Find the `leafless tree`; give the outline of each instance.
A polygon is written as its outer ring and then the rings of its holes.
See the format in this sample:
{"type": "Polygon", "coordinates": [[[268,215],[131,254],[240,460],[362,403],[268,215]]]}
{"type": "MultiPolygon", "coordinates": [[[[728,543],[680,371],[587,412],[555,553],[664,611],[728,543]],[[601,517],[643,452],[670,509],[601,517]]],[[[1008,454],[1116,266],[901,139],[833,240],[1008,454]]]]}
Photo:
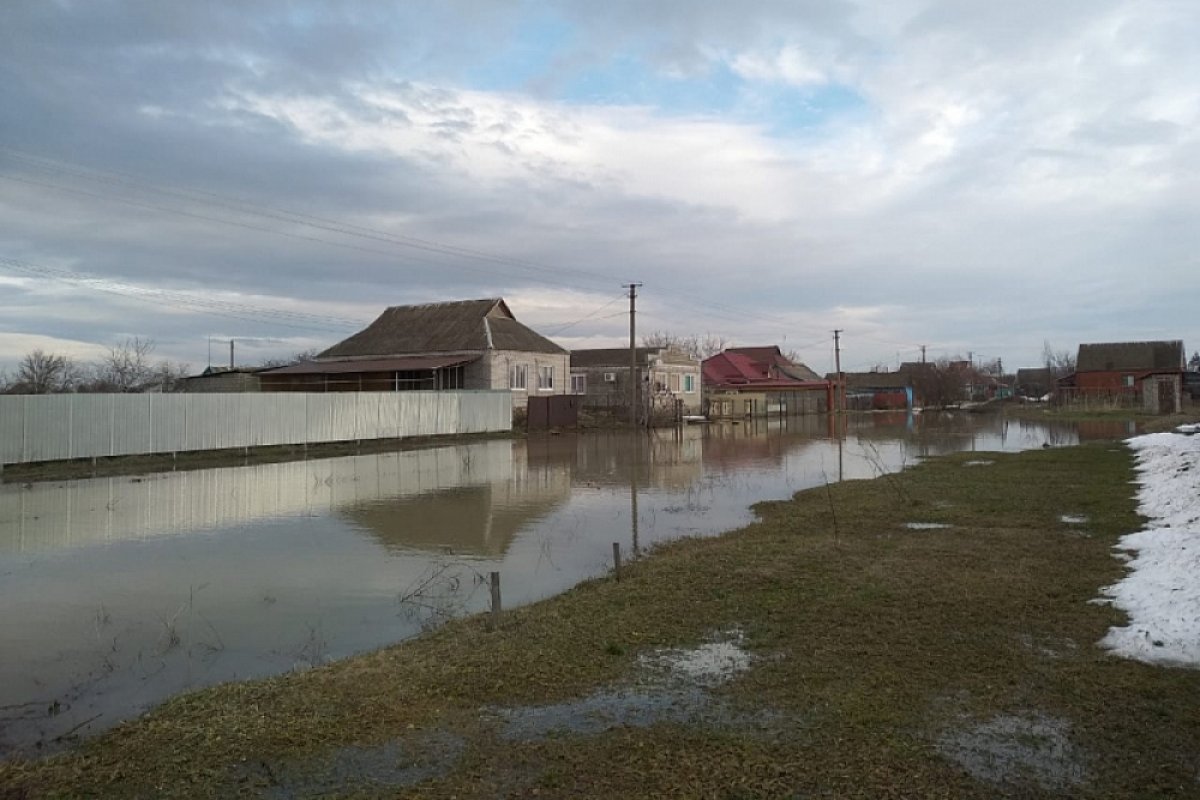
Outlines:
{"type": "Polygon", "coordinates": [[[641,337],[643,346],[650,347],[674,348],[688,354],[697,360],[701,361],[724,350],[728,343],[724,337],[711,333],[707,333],[702,336],[697,334],[681,335],[665,331],[655,331],[641,337]]]}
{"type": "Polygon", "coordinates": [[[964,360],[944,357],[922,365],[914,371],[912,376],[914,391],[924,405],[930,407],[944,407],[956,404],[965,399],[965,390],[970,377],[970,368],[964,360]]]}
{"type": "Polygon", "coordinates": [[[1061,378],[1074,372],[1076,368],[1076,357],[1073,352],[1065,350],[1056,351],[1048,340],[1045,340],[1043,351],[1043,360],[1046,368],[1050,370],[1052,378],[1056,379],[1061,378]]]}
{"type": "Polygon", "coordinates": [[[155,365],[147,384],[162,392],[171,392],[180,391],[182,387],[182,381],[191,373],[189,368],[186,364],[162,360],[155,365]]]}
{"type": "Polygon", "coordinates": [[[40,349],[36,349],[24,357],[19,364],[12,389],[15,393],[30,394],[46,394],[69,391],[77,386],[80,378],[80,369],[69,357],[46,353],[40,349]]]}
{"type": "Polygon", "coordinates": [[[124,393],[137,391],[152,380],[157,369],[149,358],[155,347],[153,340],[131,337],[116,345],[110,347],[107,353],[93,365],[93,375],[88,388],[94,391],[124,393]]]}
{"type": "Polygon", "coordinates": [[[315,360],[322,350],[316,348],[311,348],[295,353],[289,358],[282,358],[266,359],[260,362],[259,366],[263,368],[275,368],[294,365],[315,360]]]}

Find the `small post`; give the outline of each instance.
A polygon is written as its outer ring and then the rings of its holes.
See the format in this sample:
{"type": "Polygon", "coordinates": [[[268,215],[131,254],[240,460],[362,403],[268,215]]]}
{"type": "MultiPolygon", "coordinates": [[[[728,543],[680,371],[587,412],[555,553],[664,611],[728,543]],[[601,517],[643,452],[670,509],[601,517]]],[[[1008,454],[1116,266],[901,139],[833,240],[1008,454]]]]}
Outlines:
{"type": "Polygon", "coordinates": [[[499,620],[502,608],[501,603],[500,576],[499,571],[492,571],[489,576],[490,580],[491,614],[490,621],[492,630],[498,629],[499,624],[499,620]]]}
{"type": "Polygon", "coordinates": [[[621,578],[621,561],[620,542],[613,542],[612,546],[613,550],[614,574],[616,581],[619,582],[621,578]]]}

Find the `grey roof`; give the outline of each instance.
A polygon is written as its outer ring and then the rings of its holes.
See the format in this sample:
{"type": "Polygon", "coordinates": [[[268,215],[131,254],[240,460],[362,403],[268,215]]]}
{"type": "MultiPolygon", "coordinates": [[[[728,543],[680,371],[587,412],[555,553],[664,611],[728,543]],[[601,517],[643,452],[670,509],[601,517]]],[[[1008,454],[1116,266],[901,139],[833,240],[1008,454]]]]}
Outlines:
{"type": "Polygon", "coordinates": [[[413,354],[480,352],[490,349],[548,353],[566,353],[565,349],[517,321],[501,298],[482,299],[390,307],[366,328],[319,354],[317,359],[377,357],[413,354]]]}
{"type": "MultiPolygon", "coordinates": [[[[571,351],[571,366],[575,368],[628,367],[630,362],[630,348],[598,348],[575,350],[571,351]]],[[[644,347],[635,347],[638,364],[643,365],[653,358],[660,358],[667,364],[699,366],[699,361],[677,349],[662,347],[644,347]]]]}
{"type": "Polygon", "coordinates": [[[1041,367],[1043,368],[1025,368],[1017,370],[1015,381],[1019,385],[1035,385],[1047,387],[1052,387],[1054,383],[1054,376],[1049,368],[1041,367]]]}
{"type": "Polygon", "coordinates": [[[1076,372],[1113,371],[1181,371],[1184,365],[1184,350],[1182,340],[1081,344],[1078,351],[1076,372]]]}

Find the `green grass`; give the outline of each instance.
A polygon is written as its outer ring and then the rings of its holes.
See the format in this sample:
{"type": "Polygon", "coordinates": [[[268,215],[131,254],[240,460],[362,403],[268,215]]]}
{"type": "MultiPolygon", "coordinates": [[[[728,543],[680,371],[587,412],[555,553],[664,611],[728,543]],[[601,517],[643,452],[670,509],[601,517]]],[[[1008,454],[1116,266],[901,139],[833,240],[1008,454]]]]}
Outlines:
{"type": "Polygon", "coordinates": [[[260,792],[274,768],[248,771],[247,765],[318,764],[340,746],[417,741],[429,730],[452,731],[466,741],[461,757],[446,775],[380,794],[346,785],[346,796],[443,797],[947,797],[1180,797],[1200,795],[1200,671],[1146,666],[1111,656],[1094,645],[1122,614],[1089,601],[1124,572],[1110,550],[1119,535],[1136,529],[1129,452],[1118,444],[1101,443],[1013,455],[989,454],[992,466],[963,466],[978,453],[933,460],[899,475],[802,492],[791,501],[760,505],[761,521],[719,538],[676,542],[624,567],[621,581],[593,580],[559,597],[509,613],[495,632],[480,618],[461,620],[411,642],[311,671],[204,690],[177,699],[71,753],[44,760],[0,765],[0,786],[33,797],[223,797],[260,792]],[[696,724],[667,724],[514,743],[500,740],[480,708],[570,700],[631,678],[640,652],[701,643],[712,631],[740,626],[759,662],[717,693],[736,709],[765,709],[791,722],[774,735],[696,724]],[[979,782],[937,751],[939,736],[1003,715],[1029,712],[1065,721],[1087,779],[1059,795],[1032,782],[998,786],[979,782]],[[943,522],[949,529],[910,532],[904,521],[943,522]],[[1058,520],[1064,512],[1089,516],[1083,532],[1058,520]]]}

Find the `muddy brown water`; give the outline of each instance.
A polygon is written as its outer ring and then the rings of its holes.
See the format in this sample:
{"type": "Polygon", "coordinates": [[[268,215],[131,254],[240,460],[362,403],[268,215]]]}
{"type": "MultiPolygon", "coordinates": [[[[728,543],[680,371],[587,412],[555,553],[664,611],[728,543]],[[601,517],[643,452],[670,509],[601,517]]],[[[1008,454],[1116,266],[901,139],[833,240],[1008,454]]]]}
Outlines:
{"type": "Polygon", "coordinates": [[[0,755],[52,750],[112,726],[178,693],[206,685],[306,668],[404,639],[451,617],[483,610],[488,604],[487,572],[499,571],[506,608],[547,597],[611,568],[613,541],[626,552],[685,535],[713,535],[751,521],[750,505],[843,478],[869,477],[948,452],[1014,450],[1078,442],[1075,428],[961,413],[956,415],[869,415],[851,419],[839,439],[827,417],[690,427],[641,435],[619,432],[484,441],[401,452],[97,479],[0,486],[0,755]]]}

